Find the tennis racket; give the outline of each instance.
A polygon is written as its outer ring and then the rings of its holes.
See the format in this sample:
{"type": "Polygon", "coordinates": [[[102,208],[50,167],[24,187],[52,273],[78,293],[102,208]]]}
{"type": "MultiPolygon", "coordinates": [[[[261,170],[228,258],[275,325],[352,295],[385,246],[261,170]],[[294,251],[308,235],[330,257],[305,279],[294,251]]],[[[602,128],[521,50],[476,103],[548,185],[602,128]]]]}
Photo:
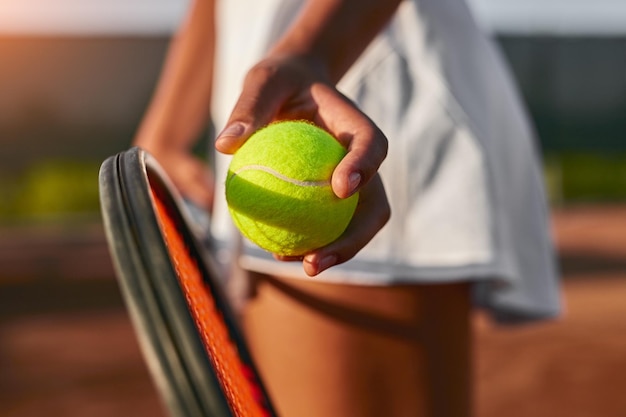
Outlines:
{"type": "Polygon", "coordinates": [[[135,147],[110,157],[103,162],[99,175],[100,202],[105,231],[117,278],[143,354],[158,391],[171,417],[271,417],[276,415],[237,325],[234,315],[220,286],[222,280],[210,251],[203,251],[181,198],[156,160],[143,150],[135,147]]]}

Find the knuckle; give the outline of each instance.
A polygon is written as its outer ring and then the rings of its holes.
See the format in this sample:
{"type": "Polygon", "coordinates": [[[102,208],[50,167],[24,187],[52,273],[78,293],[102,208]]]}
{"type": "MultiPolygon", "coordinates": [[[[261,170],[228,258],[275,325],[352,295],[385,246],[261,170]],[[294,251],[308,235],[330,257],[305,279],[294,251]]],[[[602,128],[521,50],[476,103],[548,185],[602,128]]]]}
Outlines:
{"type": "Polygon", "coordinates": [[[246,76],[246,81],[254,82],[258,82],[262,80],[266,80],[271,78],[276,74],[278,70],[276,66],[272,65],[268,62],[262,61],[253,66],[248,72],[246,76]]]}

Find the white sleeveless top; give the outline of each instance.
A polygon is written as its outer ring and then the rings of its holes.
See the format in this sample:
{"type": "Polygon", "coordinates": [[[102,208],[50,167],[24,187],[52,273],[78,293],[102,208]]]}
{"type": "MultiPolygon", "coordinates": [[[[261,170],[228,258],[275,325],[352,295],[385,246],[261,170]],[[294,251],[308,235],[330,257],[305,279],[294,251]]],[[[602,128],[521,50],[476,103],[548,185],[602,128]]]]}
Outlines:
{"type": "MultiPolygon", "coordinates": [[[[380,171],[391,205],[392,219],[353,260],[324,272],[314,280],[365,285],[391,285],[401,283],[475,281],[475,302],[503,321],[517,321],[552,317],[560,312],[560,295],[546,201],[534,135],[504,62],[490,39],[482,34],[463,0],[407,0],[402,3],[393,21],[376,39],[340,83],[339,88],[376,122],[389,139],[389,153],[380,171]]],[[[213,114],[216,130],[222,129],[236,100],[246,70],[261,57],[269,44],[284,31],[301,6],[302,0],[229,0],[219,2],[217,62],[213,114]]],[[[212,236],[218,248],[237,248],[238,235],[231,222],[223,195],[223,185],[229,157],[219,154],[216,159],[217,197],[212,223],[212,236]]],[[[237,259],[247,269],[307,279],[300,264],[279,262],[247,241],[237,259]]]]}

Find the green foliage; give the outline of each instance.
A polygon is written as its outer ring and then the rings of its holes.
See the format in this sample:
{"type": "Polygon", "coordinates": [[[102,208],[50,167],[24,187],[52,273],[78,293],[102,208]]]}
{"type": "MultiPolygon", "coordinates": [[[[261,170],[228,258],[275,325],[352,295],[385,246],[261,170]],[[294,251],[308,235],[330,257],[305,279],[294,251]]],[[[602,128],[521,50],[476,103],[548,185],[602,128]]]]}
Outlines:
{"type": "Polygon", "coordinates": [[[547,185],[553,202],[567,203],[586,202],[626,202],[626,153],[563,152],[549,155],[545,158],[545,169],[547,185]]]}
{"type": "Polygon", "coordinates": [[[3,173],[0,176],[0,218],[2,219],[12,217],[14,209],[13,205],[14,205],[15,196],[17,193],[18,187],[16,183],[16,179],[12,176],[3,173]]]}
{"type": "Polygon", "coordinates": [[[0,206],[0,220],[22,220],[48,218],[57,218],[79,214],[97,214],[99,209],[98,184],[98,176],[99,164],[70,160],[46,160],[32,166],[19,177],[0,181],[2,202],[0,206]]]}

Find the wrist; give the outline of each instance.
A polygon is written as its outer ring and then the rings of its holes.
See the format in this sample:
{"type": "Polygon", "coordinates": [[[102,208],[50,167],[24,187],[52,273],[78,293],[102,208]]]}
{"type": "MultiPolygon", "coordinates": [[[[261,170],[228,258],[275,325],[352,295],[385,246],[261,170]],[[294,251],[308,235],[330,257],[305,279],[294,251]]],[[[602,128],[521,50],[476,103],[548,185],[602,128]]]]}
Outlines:
{"type": "Polygon", "coordinates": [[[266,62],[273,62],[289,66],[309,75],[312,80],[326,84],[334,84],[331,67],[325,58],[314,52],[297,49],[281,48],[273,48],[266,56],[266,62]]]}
{"type": "Polygon", "coordinates": [[[307,1],[296,21],[277,43],[272,50],[272,54],[284,54],[301,57],[310,64],[314,64],[318,71],[334,84],[338,82],[367,46],[391,19],[401,0],[389,0],[385,1],[375,0],[320,0],[318,1],[307,1]]]}

